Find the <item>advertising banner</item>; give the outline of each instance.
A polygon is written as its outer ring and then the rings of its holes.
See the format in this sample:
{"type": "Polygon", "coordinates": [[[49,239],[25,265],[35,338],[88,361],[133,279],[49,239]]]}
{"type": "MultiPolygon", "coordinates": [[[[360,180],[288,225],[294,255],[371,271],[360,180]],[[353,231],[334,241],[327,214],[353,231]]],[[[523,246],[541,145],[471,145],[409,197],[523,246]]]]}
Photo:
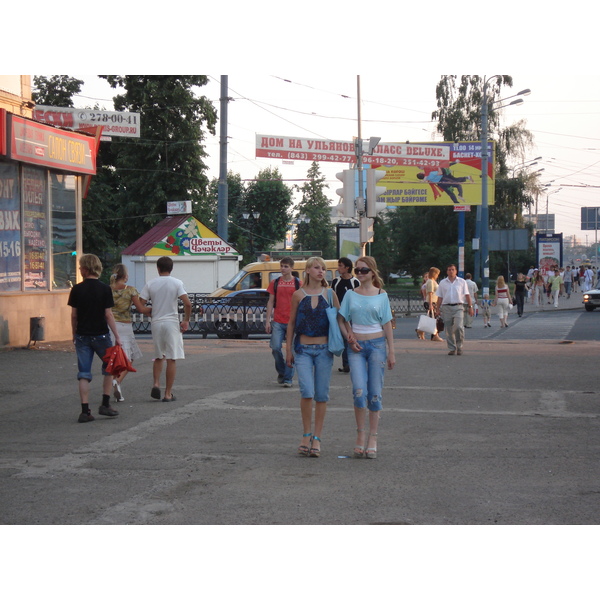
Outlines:
{"type": "MultiPolygon", "coordinates": [[[[355,147],[355,142],[302,138],[294,138],[256,134],[256,157],[291,160],[299,160],[347,163],[352,163],[356,162],[355,147]]],[[[363,164],[377,166],[384,165],[388,166],[399,165],[418,165],[433,168],[446,165],[449,161],[449,152],[448,148],[432,143],[403,144],[399,143],[387,143],[379,142],[372,155],[363,155],[363,164]]]]}
{"type": "MultiPolygon", "coordinates": [[[[376,185],[387,188],[378,200],[386,202],[389,208],[404,206],[480,205],[482,201],[481,143],[477,141],[459,142],[428,142],[409,144],[387,143],[379,142],[372,155],[362,155],[364,167],[385,170],[386,174],[376,185]]],[[[355,142],[261,135],[256,134],[256,157],[287,160],[301,160],[335,162],[356,164],[355,142]]],[[[494,204],[494,143],[490,141],[488,145],[488,162],[487,177],[489,206],[494,204]]]]}
{"type": "Polygon", "coordinates": [[[336,226],[337,234],[337,240],[338,256],[344,256],[355,262],[361,255],[360,232],[359,227],[355,225],[351,226],[341,225],[336,226]]]}
{"type": "Polygon", "coordinates": [[[0,163],[0,292],[17,291],[21,286],[21,245],[20,237],[21,231],[20,227],[21,219],[18,170],[16,165],[0,163]]]}
{"type": "Polygon", "coordinates": [[[64,131],[14,115],[8,115],[10,127],[9,154],[11,159],[42,166],[78,173],[95,175],[96,171],[96,142],[95,138],[80,134],[64,131]]]}
{"type": "Polygon", "coordinates": [[[51,125],[77,130],[88,131],[90,127],[103,126],[103,136],[140,137],[140,114],[131,112],[118,112],[98,110],[69,108],[37,105],[33,112],[33,118],[37,121],[51,125]]]}
{"type": "Polygon", "coordinates": [[[546,276],[549,271],[553,271],[562,266],[563,256],[563,233],[546,234],[537,232],[536,235],[536,261],[542,274],[546,276]]]}
{"type": "Polygon", "coordinates": [[[22,174],[23,223],[24,289],[47,289],[48,285],[48,220],[47,216],[48,204],[47,181],[46,172],[42,169],[24,167],[22,174]]]}
{"type": "Polygon", "coordinates": [[[235,249],[220,238],[213,232],[193,217],[190,217],[161,240],[154,245],[146,254],[147,256],[176,255],[181,256],[217,254],[228,254],[237,255],[238,253],[235,249]]]}

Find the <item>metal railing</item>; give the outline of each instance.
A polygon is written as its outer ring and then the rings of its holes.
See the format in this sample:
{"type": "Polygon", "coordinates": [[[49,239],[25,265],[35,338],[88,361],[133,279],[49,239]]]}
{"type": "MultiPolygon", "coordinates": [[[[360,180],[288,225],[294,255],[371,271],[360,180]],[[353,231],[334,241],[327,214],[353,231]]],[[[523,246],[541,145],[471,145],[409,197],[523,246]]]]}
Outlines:
{"type": "MultiPolygon", "coordinates": [[[[189,333],[201,334],[205,337],[210,334],[215,334],[221,338],[247,338],[251,335],[266,335],[265,322],[267,298],[224,297],[218,298],[209,297],[205,294],[195,293],[189,293],[189,297],[192,305],[189,333]]],[[[409,291],[400,294],[389,296],[390,305],[395,318],[421,313],[425,312],[421,295],[417,292],[409,291]]],[[[151,318],[139,313],[132,306],[132,320],[134,332],[138,334],[151,333],[151,318]]],[[[180,318],[183,314],[183,306],[180,301],[179,306],[180,318]]]]}

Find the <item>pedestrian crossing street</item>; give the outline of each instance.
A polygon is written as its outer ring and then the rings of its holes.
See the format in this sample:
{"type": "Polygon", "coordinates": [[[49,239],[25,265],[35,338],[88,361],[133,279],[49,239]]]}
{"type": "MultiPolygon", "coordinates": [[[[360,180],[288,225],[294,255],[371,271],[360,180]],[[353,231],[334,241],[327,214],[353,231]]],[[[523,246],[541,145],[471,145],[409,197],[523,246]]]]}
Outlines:
{"type": "Polygon", "coordinates": [[[536,313],[528,315],[522,318],[517,317],[516,313],[509,316],[509,327],[500,330],[498,320],[492,317],[492,326],[485,338],[493,338],[504,337],[528,339],[541,339],[562,340],[567,339],[577,319],[581,316],[581,312],[575,311],[558,311],[551,315],[551,320],[552,326],[548,327],[549,315],[544,313],[536,313]]]}

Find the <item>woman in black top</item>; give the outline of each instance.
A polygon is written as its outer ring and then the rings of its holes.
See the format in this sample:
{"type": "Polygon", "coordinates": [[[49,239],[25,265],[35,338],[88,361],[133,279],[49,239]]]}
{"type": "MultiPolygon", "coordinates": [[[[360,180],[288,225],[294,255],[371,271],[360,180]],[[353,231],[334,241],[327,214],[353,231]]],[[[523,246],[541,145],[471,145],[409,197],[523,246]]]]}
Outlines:
{"type": "Polygon", "coordinates": [[[523,313],[525,300],[527,296],[526,280],[524,275],[520,272],[517,277],[517,281],[515,283],[515,297],[518,315],[520,318],[523,313]]]}

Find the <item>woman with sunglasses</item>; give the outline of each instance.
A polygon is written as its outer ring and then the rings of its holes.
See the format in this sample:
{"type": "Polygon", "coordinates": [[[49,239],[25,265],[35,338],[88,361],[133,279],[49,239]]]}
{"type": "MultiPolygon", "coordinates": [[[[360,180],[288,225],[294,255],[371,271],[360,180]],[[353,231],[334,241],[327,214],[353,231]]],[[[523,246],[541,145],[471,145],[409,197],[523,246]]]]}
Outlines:
{"type": "Polygon", "coordinates": [[[354,450],[354,457],[377,458],[377,442],[379,415],[382,408],[382,395],[385,363],[391,370],[395,364],[392,323],[392,314],[387,293],[383,291],[381,278],[377,270],[376,260],[369,256],[356,259],[355,273],[360,282],[360,286],[354,290],[347,292],[342,302],[338,317],[342,333],[348,342],[350,350],[348,356],[353,389],[354,405],[357,428],[357,441],[354,450]],[[368,408],[369,414],[368,439],[366,433],[366,413],[368,408]],[[365,437],[367,442],[365,451],[365,437]]]}

